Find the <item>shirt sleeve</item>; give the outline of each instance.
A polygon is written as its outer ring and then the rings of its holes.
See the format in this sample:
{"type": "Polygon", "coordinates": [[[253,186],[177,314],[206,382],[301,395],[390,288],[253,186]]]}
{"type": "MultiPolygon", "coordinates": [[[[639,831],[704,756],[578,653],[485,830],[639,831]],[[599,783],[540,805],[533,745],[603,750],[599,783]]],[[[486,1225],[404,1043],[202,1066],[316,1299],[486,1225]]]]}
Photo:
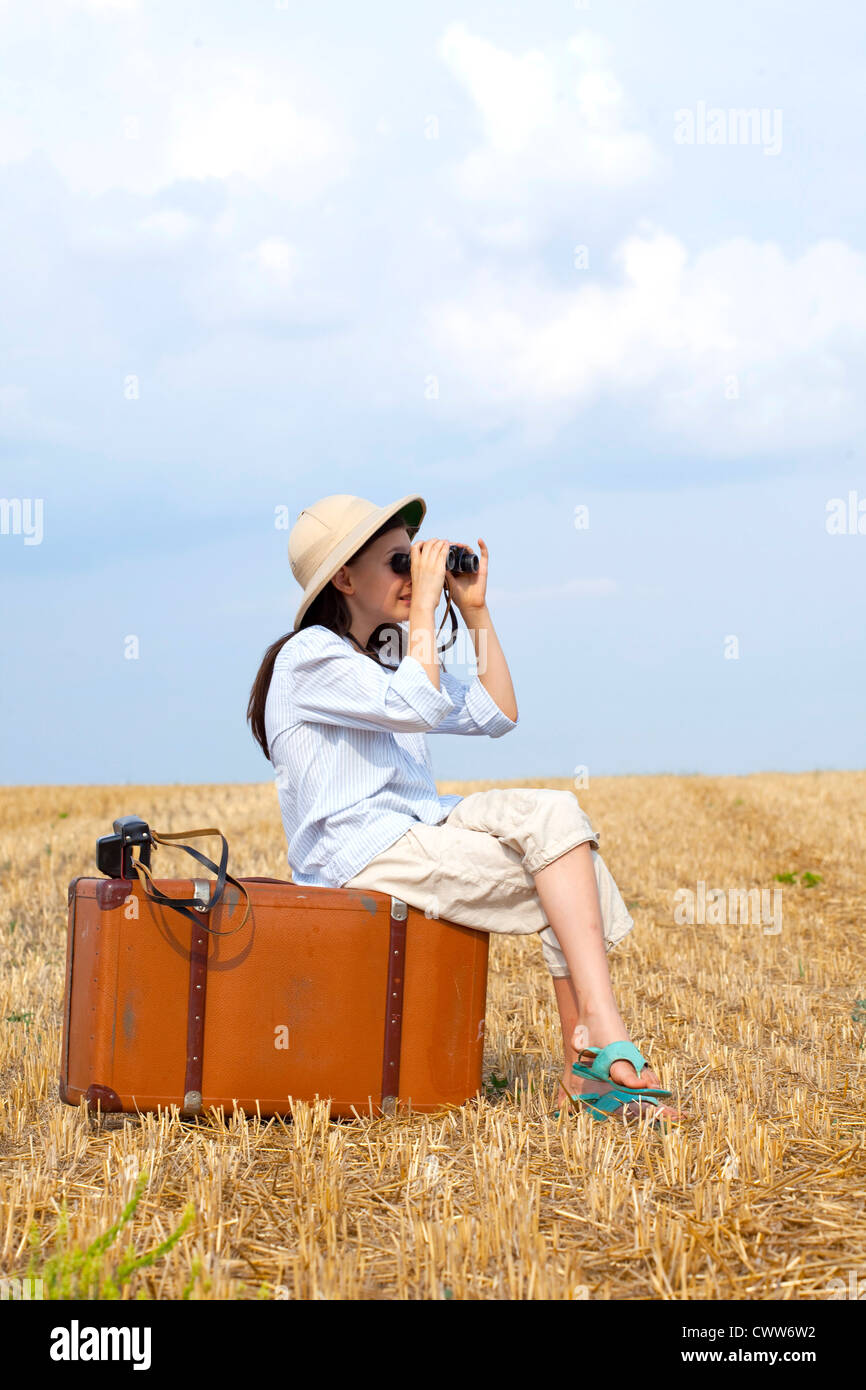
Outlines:
{"type": "Polygon", "coordinates": [[[498,706],[476,675],[468,685],[440,667],[440,684],[452,700],[455,707],[429,732],[440,733],[452,733],[500,737],[516,727],[518,721],[510,719],[498,706]]]}
{"type": "Polygon", "coordinates": [[[421,663],[408,653],[392,672],[358,651],[352,650],[340,636],[324,629],[310,627],[286,642],[284,659],[275,667],[273,679],[284,682],[284,693],[295,718],[306,721],[363,729],[432,732],[454,708],[448,692],[435,689],[421,663]]]}

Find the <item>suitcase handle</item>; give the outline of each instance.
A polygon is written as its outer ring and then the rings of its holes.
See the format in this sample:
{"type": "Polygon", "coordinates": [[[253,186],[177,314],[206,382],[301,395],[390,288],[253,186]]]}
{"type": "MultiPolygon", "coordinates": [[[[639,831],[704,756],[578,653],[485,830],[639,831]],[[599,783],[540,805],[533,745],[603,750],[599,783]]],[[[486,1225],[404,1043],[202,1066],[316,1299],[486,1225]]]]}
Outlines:
{"type": "Polygon", "coordinates": [[[228,845],[226,839],[216,827],[185,832],[160,834],[154,830],[149,831],[154,844],[162,844],[203,835],[217,834],[223,843],[219,866],[189,845],[181,844],[176,846],[184,850],[217,875],[215,890],[207,906],[202,905],[197,898],[173,898],[165,894],[158,888],[149,868],[142,860],[134,858],[130,853],[132,865],[139,872],[144,892],[151,900],[173,908],[187,917],[196,925],[216,936],[231,935],[243,926],[250,912],[250,902],[249,895],[243,883],[227,872],[228,845]],[[246,908],[240,923],[235,927],[219,932],[205,922],[202,915],[194,916],[194,911],[200,914],[207,912],[221,900],[227,881],[236,886],[246,900],[246,908]]]}

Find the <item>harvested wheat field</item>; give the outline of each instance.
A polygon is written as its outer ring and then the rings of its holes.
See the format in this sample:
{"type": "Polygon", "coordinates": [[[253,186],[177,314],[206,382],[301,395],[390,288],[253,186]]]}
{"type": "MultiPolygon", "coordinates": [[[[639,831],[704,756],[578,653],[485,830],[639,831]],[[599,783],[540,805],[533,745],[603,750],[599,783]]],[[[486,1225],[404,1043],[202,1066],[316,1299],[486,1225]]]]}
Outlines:
{"type": "MultiPolygon", "coordinates": [[[[233,875],[288,875],[274,786],[5,788],[0,793],[0,931],[3,947],[0,1077],[0,1274],[40,1276],[47,1296],[137,1299],[544,1300],[821,1299],[863,1277],[866,1236],[866,967],[864,963],[866,772],[731,777],[665,776],[599,779],[576,794],[601,834],[600,848],[633,914],[636,929],[608,956],[615,992],[630,1032],[690,1117],[666,1132],[553,1112],[562,1052],[553,990],[536,937],[491,937],[483,1096],[433,1115],[329,1121],[327,1102],[295,1103],[293,1117],[186,1120],[176,1115],[94,1117],[57,1099],[68,883],[77,875],[97,876],[93,847],[118,815],[136,812],[162,832],[217,824],[228,838],[233,875]],[[780,932],[750,922],[675,921],[676,891],[778,889],[783,910],[780,932]],[[75,1257],[120,1223],[83,1263],[75,1257]]],[[[161,877],[188,876],[186,857],[160,848],[153,869],[161,877]]],[[[573,786],[566,779],[532,783],[439,783],[442,793],[502,785],[573,786]]],[[[340,1024],[350,1048],[353,1020],[340,1024]]]]}

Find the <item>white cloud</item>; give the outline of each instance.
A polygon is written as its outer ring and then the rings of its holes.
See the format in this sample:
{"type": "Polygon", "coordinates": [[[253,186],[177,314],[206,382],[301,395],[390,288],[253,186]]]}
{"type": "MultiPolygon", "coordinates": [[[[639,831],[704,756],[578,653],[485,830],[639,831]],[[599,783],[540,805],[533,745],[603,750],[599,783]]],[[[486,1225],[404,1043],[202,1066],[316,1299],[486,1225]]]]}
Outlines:
{"type": "Polygon", "coordinates": [[[543,52],[535,48],[517,56],[472,33],[463,22],[449,24],[439,43],[439,54],[474,102],[482,124],[483,143],[466,157],[454,175],[461,196],[471,200],[521,203],[531,198],[541,184],[572,184],[577,180],[610,187],[625,186],[654,172],[659,162],[650,138],[630,124],[624,90],[607,64],[607,46],[600,37],[587,31],[543,52]]]}
{"type": "Polygon", "coordinates": [[[139,0],[64,0],[65,6],[72,10],[83,10],[93,13],[103,13],[107,14],[138,11],[139,5],[139,0]]]}
{"type": "Polygon", "coordinates": [[[168,244],[172,244],[186,241],[197,225],[198,221],[179,209],[163,209],[150,214],[139,222],[139,229],[146,233],[153,234],[154,238],[168,244]]]}
{"type": "Polygon", "coordinates": [[[481,243],[496,249],[513,251],[530,249],[535,239],[533,228],[526,217],[516,217],[501,221],[497,221],[477,227],[476,235],[481,243]]]}
{"type": "Polygon", "coordinates": [[[440,408],[504,421],[564,422],[604,395],[643,405],[656,425],[701,443],[703,452],[724,454],[827,442],[850,432],[854,418],[863,416],[860,387],[866,319],[866,258],[840,241],[825,240],[789,260],[777,245],[736,238],[689,258],[686,247],[673,235],[645,224],[617,248],[618,283],[589,282],[565,292],[528,271],[520,280],[483,270],[457,297],[429,306],[427,350],[436,354],[443,383],[440,408]]]}
{"type": "Polygon", "coordinates": [[[297,247],[278,235],[271,235],[245,250],[220,247],[210,260],[204,262],[187,287],[187,296],[202,321],[212,324],[245,322],[293,322],[304,317],[309,308],[296,296],[305,260],[297,247]]]}
{"type": "Polygon", "coordinates": [[[253,252],[245,253],[245,259],[252,262],[274,282],[289,284],[296,274],[299,260],[297,250],[282,238],[274,236],[266,239],[259,243],[253,252]]]}
{"type": "MultiPolygon", "coordinates": [[[[127,24],[98,24],[68,8],[56,48],[40,48],[46,13],[65,14],[57,0],[35,0],[16,17],[17,61],[0,83],[0,163],[40,149],[28,167],[4,170],[9,204],[20,210],[8,227],[7,264],[18,266],[8,332],[44,341],[72,341],[96,362],[125,327],[113,277],[122,263],[141,281],[141,304],[157,326],[178,311],[176,343],[153,333],[151,342],[200,388],[239,372],[235,348],[225,353],[196,327],[226,325],[243,333],[246,390],[304,376],[325,393],[336,381],[362,412],[404,406],[475,431],[517,425],[539,454],[597,402],[628,411],[652,443],[673,438],[720,457],[831,443],[864,421],[857,374],[863,367],[864,258],[840,241],[824,241],[798,255],[743,237],[696,249],[669,230],[642,223],[609,254],[607,227],[622,224],[616,189],[657,169],[662,158],[631,114],[606,40],[588,30],[551,44],[502,47],[460,22],[446,26],[433,64],[458,101],[420,161],[386,80],[305,66],[291,45],[272,51],[260,35],[246,44],[185,17],[177,34],[147,5],[127,24]],[[563,273],[563,247],[582,238],[592,241],[590,269],[563,273]],[[534,248],[549,225],[560,235],[547,269],[534,248]],[[470,150],[463,165],[449,164],[449,148],[470,150]],[[46,282],[59,287],[50,304],[39,292],[46,282]],[[440,383],[436,400],[424,393],[431,375],[440,383]],[[173,180],[185,185],[152,197],[173,180]]],[[[458,448],[450,465],[459,479],[464,464],[458,448]]],[[[478,467],[498,468],[492,447],[478,467]]],[[[748,201],[735,209],[748,227],[748,201]]],[[[791,227],[782,201],[779,228],[791,227]]]]}
{"type": "MultiPolygon", "coordinates": [[[[134,42],[126,25],[95,28],[88,13],[67,3],[65,10],[46,0],[32,0],[32,9],[22,7],[15,16],[17,32],[6,36],[11,47],[15,39],[25,57],[0,77],[0,165],[24,159],[36,151],[44,152],[73,192],[94,195],[117,188],[150,197],[176,180],[244,177],[303,203],[344,177],[355,144],[332,116],[311,108],[327,99],[285,61],[239,60],[229,48],[196,47],[180,40],[166,47],[156,18],[149,10],[128,10],[135,23],[134,42]],[[38,63],[34,58],[48,22],[56,27],[57,52],[64,56],[38,63]]],[[[107,14],[126,12],[101,0],[86,0],[86,7],[107,14]]]]}
{"type": "Polygon", "coordinates": [[[176,100],[167,150],[167,167],[170,178],[223,178],[239,172],[253,179],[262,179],[283,165],[314,168],[341,149],[334,133],[325,120],[300,112],[289,99],[270,90],[257,71],[226,66],[219,75],[214,73],[212,63],[194,78],[191,86],[176,100]]]}

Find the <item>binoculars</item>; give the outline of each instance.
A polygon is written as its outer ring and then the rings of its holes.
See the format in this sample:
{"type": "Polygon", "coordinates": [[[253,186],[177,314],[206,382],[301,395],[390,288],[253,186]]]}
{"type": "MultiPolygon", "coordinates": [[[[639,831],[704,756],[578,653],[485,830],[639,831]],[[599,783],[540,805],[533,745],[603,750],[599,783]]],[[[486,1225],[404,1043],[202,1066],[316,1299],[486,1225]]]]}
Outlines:
{"type": "MultiPolygon", "coordinates": [[[[446,560],[446,570],[450,572],[467,573],[474,573],[478,571],[479,565],[479,557],[466,547],[459,545],[450,545],[446,560]]],[[[395,573],[411,573],[411,558],[409,552],[397,552],[391,558],[391,567],[395,573]]]]}

